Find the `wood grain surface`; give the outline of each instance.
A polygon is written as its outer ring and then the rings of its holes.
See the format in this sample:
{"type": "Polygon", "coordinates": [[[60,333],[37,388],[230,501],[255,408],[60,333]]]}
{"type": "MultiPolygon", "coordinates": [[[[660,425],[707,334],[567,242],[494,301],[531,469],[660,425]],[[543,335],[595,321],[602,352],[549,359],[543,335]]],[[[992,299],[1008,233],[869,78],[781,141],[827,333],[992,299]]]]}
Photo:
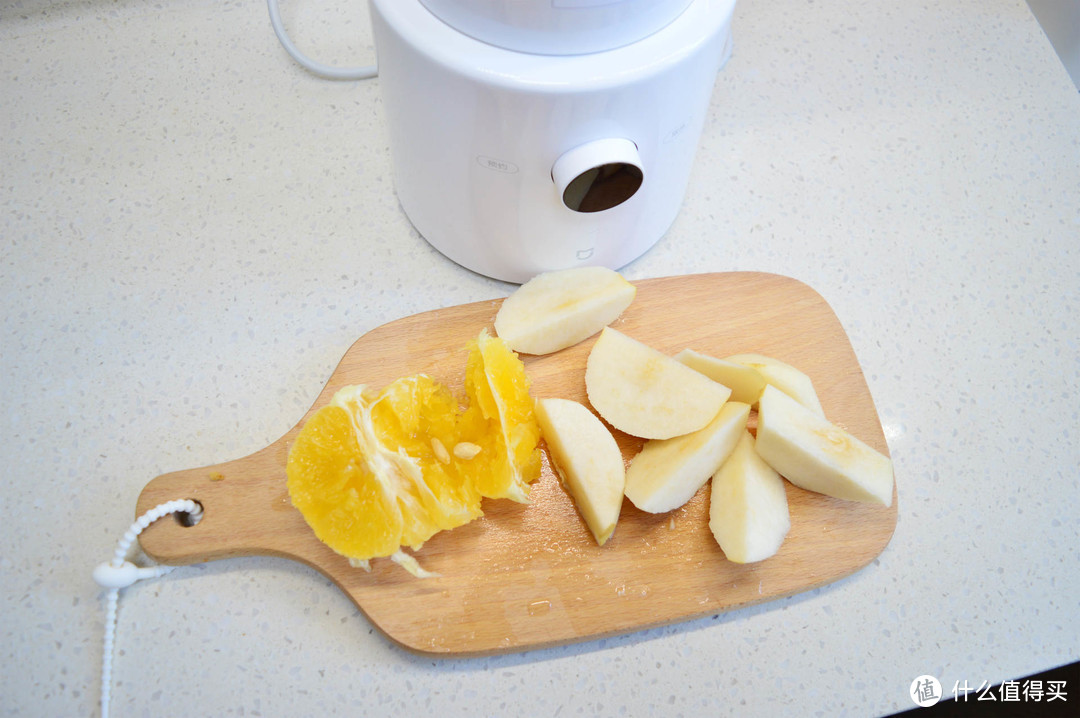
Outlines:
{"type": "MultiPolygon", "coordinates": [[[[203,503],[205,517],[192,528],[170,520],[152,524],[139,538],[146,554],[165,564],[182,564],[249,555],[275,555],[306,562],[332,579],[385,635],[411,649],[429,654],[456,655],[514,651],[611,635],[694,618],[805,591],[849,575],[871,562],[888,544],[896,525],[897,501],[889,508],[827,498],[786,484],[792,520],[791,531],[777,555],[758,564],[738,565],[727,561],[708,528],[708,484],[684,507],[662,515],[645,514],[625,499],[617,529],[605,546],[599,548],[545,459],[542,476],[533,487],[531,504],[485,500],[483,517],[462,527],[435,535],[416,555],[423,567],[441,576],[418,580],[387,559],[374,560],[371,573],[356,569],[319,542],[288,499],[285,472],[288,449],[306,417],[271,446],[243,459],[161,475],[146,485],[136,505],[137,514],[169,499],[190,498],[203,503]]],[[[612,326],[670,355],[688,347],[719,357],[748,351],[770,355],[799,367],[813,379],[828,417],[876,449],[889,452],[864,376],[841,323],[819,293],[792,278],[742,271],[640,280],[634,303],[612,326]]],[[[323,406],[340,386],[361,383],[379,387],[401,376],[425,372],[463,395],[465,343],[486,326],[491,332],[501,299],[441,309],[393,321],[364,334],[347,352],[310,411],[323,406]]],[[[534,397],[561,397],[586,402],[583,371],[594,338],[547,357],[523,356],[534,397]]],[[[627,462],[643,441],[615,432],[627,462]]]]}

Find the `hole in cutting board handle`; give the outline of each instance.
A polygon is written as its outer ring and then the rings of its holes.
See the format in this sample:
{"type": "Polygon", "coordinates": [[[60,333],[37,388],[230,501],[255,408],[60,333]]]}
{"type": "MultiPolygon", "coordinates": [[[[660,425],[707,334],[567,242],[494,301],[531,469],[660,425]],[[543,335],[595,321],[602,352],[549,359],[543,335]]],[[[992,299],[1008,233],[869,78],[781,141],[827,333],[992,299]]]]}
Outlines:
{"type": "Polygon", "coordinates": [[[198,505],[199,509],[197,513],[183,512],[178,512],[174,514],[174,518],[179,525],[183,527],[188,528],[195,526],[201,521],[205,514],[204,508],[201,502],[191,499],[198,505]]]}

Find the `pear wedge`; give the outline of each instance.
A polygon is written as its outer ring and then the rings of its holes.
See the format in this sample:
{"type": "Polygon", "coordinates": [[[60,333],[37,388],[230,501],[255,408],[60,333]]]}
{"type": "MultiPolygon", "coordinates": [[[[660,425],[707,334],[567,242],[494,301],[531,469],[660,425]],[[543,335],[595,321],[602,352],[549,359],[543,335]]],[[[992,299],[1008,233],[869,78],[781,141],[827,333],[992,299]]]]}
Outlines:
{"type": "Polygon", "coordinates": [[[802,371],[780,360],[759,354],[745,353],[726,357],[726,361],[740,364],[758,371],[763,377],[766,383],[776,387],[824,418],[825,414],[811,379],[802,371]]]}
{"type": "Polygon", "coordinates": [[[602,331],[590,352],[586,365],[585,382],[589,401],[604,420],[621,431],[644,439],[665,439],[697,431],[712,420],[731,393],[729,389],[660,352],[607,326],[602,331]]]}
{"type": "Polygon", "coordinates": [[[790,516],[783,479],[757,453],[752,435],[744,430],[734,450],[712,478],[711,486],[709,527],[728,560],[741,564],[761,561],[772,556],[778,551],[790,529],[790,516]]]}
{"type": "Polygon", "coordinates": [[[625,472],[621,451],[610,432],[596,416],[580,403],[570,400],[554,398],[546,398],[535,401],[535,412],[555,470],[598,544],[602,546],[614,532],[621,509],[624,494],[625,472]]]}
{"type": "Polygon", "coordinates": [[[745,432],[750,408],[748,404],[730,401],[725,403],[713,419],[703,428],[693,433],[664,440],[653,440],[646,442],[642,449],[632,460],[626,474],[626,496],[641,510],[652,513],[661,513],[675,509],[688,502],[721,466],[745,432]]]}
{"type": "Polygon", "coordinates": [[[730,400],[751,404],[756,404],[766,384],[764,376],[754,368],[743,364],[706,355],[691,349],[684,349],[674,356],[676,360],[731,389],[730,400]]]}
{"type": "Polygon", "coordinates": [[[636,287],[613,270],[603,267],[579,267],[536,275],[503,301],[494,321],[496,333],[515,352],[537,355],[548,354],[576,344],[593,335],[619,317],[635,297],[636,287]]]}
{"type": "Polygon", "coordinates": [[[893,470],[891,460],[844,430],[818,415],[772,385],[766,387],[759,402],[756,451],[769,465],[796,486],[840,499],[876,503],[887,507],[891,505],[893,490],[893,470]]]}

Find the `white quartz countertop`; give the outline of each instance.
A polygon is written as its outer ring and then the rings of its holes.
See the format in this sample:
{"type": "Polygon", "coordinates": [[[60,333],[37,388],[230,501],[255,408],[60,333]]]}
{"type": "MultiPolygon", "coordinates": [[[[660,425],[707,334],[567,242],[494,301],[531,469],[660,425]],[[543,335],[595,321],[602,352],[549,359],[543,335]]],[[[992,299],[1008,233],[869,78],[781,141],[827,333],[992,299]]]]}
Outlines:
{"type": "MultiPolygon", "coordinates": [[[[741,610],[602,640],[494,657],[442,659],[411,653],[385,638],[327,578],[288,559],[254,557],[190,566],[122,592],[112,685],[114,715],[418,715],[437,707],[440,715],[877,715],[913,707],[908,687],[919,674],[935,675],[946,689],[1020,677],[1080,659],[1080,97],[1023,1],[741,0],[735,12],[735,54],[719,76],[683,210],[662,242],[623,271],[628,279],[753,269],[796,277],[823,294],[846,328],[868,381],[895,463],[900,515],[889,547],[864,570],[829,586],[741,610]]],[[[88,715],[97,712],[105,602],[90,570],[110,556],[145,483],[158,474],[243,457],[280,437],[303,415],[347,348],[368,329],[420,311],[506,295],[514,287],[475,275],[442,258],[412,228],[396,202],[379,81],[331,82],[308,75],[282,52],[260,1],[21,0],[0,5],[0,337],[4,545],[0,555],[0,691],[5,715],[88,715]]],[[[367,10],[361,2],[288,0],[281,10],[297,44],[330,63],[363,64],[374,59],[367,10]]]]}

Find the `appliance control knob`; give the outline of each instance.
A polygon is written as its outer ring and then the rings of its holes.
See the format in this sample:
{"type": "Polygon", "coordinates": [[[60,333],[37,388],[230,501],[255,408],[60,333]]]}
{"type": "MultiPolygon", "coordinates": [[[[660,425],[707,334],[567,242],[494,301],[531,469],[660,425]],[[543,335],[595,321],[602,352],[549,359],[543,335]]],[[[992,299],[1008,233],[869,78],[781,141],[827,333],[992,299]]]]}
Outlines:
{"type": "Polygon", "coordinates": [[[636,144],[627,139],[609,138],[589,142],[568,151],[558,158],[552,168],[551,175],[562,203],[571,210],[586,213],[599,212],[618,206],[632,197],[641,187],[644,177],[641,161],[636,144]]]}

